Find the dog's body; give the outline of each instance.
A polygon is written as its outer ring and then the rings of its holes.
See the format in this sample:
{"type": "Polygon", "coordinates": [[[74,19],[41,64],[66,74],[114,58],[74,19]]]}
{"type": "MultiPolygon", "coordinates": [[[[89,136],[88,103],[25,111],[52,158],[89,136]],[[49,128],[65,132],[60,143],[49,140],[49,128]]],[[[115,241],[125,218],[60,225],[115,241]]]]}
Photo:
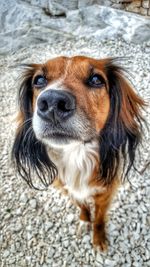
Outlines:
{"type": "Polygon", "coordinates": [[[94,246],[99,246],[101,250],[105,250],[106,248],[105,225],[105,219],[106,213],[111,202],[113,196],[119,185],[119,179],[116,177],[114,181],[108,186],[104,185],[102,181],[98,180],[97,178],[99,174],[99,169],[97,169],[98,163],[98,143],[94,141],[86,144],[80,143],[76,143],[68,145],[64,148],[55,146],[48,150],[48,154],[57,167],[58,169],[58,179],[55,184],[56,188],[62,189],[66,193],[68,194],[73,201],[73,203],[80,207],[80,220],[79,231],[81,231],[84,224],[81,222],[87,223],[86,227],[90,227],[89,226],[90,221],[95,226],[93,240],[94,246]],[[99,229],[101,223],[102,229],[99,229]]]}
{"type": "Polygon", "coordinates": [[[27,67],[19,92],[20,110],[18,118],[19,126],[14,144],[13,151],[19,172],[28,183],[29,185],[33,186],[31,176],[31,168],[42,181],[46,185],[48,185],[46,176],[50,178],[50,184],[56,176],[58,180],[81,210],[80,218],[82,221],[91,222],[93,226],[93,244],[104,250],[106,247],[105,224],[106,213],[111,202],[113,196],[119,184],[121,176],[128,158],[127,170],[126,175],[134,163],[135,151],[140,140],[141,130],[141,119],[140,108],[144,106],[144,102],[133,90],[125,79],[121,68],[116,65],[112,59],[97,60],[85,57],[76,57],[70,58],[64,57],[60,57],[49,61],[44,64],[33,64],[27,67]]]}

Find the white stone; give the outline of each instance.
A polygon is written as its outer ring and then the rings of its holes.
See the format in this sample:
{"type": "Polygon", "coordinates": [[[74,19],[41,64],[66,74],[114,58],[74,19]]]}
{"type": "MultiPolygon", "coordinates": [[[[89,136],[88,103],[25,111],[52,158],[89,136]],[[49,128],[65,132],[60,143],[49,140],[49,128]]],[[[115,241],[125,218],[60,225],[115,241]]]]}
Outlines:
{"type": "Polygon", "coordinates": [[[7,250],[5,250],[3,254],[3,257],[6,258],[10,255],[10,252],[7,250]]]}
{"type": "Polygon", "coordinates": [[[9,264],[12,264],[16,262],[15,256],[14,258],[10,258],[9,260],[9,264]]]}
{"type": "Polygon", "coordinates": [[[33,233],[27,232],[27,240],[31,240],[33,237],[33,233]]]}
{"type": "Polygon", "coordinates": [[[18,232],[22,230],[22,224],[20,223],[16,223],[15,228],[14,227],[15,232],[18,232]]]}
{"type": "Polygon", "coordinates": [[[105,262],[106,266],[113,267],[117,266],[116,265],[116,262],[112,260],[108,259],[106,259],[105,262]]]}
{"type": "Polygon", "coordinates": [[[52,258],[55,253],[55,252],[54,248],[49,248],[47,253],[47,257],[50,258],[52,258]]]}
{"type": "Polygon", "coordinates": [[[58,206],[53,206],[51,209],[53,213],[58,213],[60,210],[58,206]]]}
{"type": "Polygon", "coordinates": [[[63,244],[65,248],[68,248],[69,244],[69,242],[70,241],[67,240],[63,241],[63,244]]]}
{"type": "Polygon", "coordinates": [[[74,219],[74,214],[68,214],[66,220],[68,223],[72,223],[74,219]]]}
{"type": "Polygon", "coordinates": [[[20,197],[20,201],[25,204],[28,200],[28,197],[26,193],[22,193],[20,197]]]}
{"type": "Polygon", "coordinates": [[[45,230],[47,231],[55,226],[54,225],[52,222],[47,222],[45,225],[45,230]]]}
{"type": "Polygon", "coordinates": [[[109,229],[110,233],[116,230],[116,225],[111,222],[110,221],[109,229]]]}
{"type": "Polygon", "coordinates": [[[101,254],[102,253],[97,252],[96,259],[96,261],[102,264],[103,264],[103,258],[101,254]]]}
{"type": "Polygon", "coordinates": [[[90,239],[91,239],[89,235],[84,235],[82,241],[84,243],[89,243],[90,239]]]}
{"type": "Polygon", "coordinates": [[[14,253],[16,252],[16,249],[15,244],[12,244],[11,247],[11,252],[14,253]]]}
{"type": "Polygon", "coordinates": [[[22,209],[20,208],[19,207],[16,211],[16,212],[17,215],[21,215],[22,213],[22,209]]]}
{"type": "Polygon", "coordinates": [[[41,266],[44,267],[50,267],[45,263],[41,266]]]}
{"type": "Polygon", "coordinates": [[[0,245],[2,245],[3,241],[3,237],[4,236],[0,235],[0,245]]]}
{"type": "Polygon", "coordinates": [[[31,208],[36,209],[37,203],[36,199],[31,199],[29,202],[29,203],[31,207],[31,208]]]}
{"type": "MultiPolygon", "coordinates": [[[[76,233],[76,229],[72,227],[69,227],[69,234],[71,235],[75,235],[76,233]]],[[[68,230],[67,228],[67,230],[66,233],[68,230]]]]}
{"type": "Polygon", "coordinates": [[[12,216],[12,214],[10,213],[6,213],[5,218],[7,220],[9,220],[12,216]]]}

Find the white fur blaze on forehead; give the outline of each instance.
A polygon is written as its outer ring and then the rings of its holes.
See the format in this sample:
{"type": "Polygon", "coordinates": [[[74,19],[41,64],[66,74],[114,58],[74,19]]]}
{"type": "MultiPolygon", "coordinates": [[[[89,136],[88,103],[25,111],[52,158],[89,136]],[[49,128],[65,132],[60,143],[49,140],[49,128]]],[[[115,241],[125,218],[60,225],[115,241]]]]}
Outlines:
{"type": "Polygon", "coordinates": [[[52,83],[47,85],[44,91],[52,89],[53,90],[67,90],[67,89],[63,84],[63,79],[60,79],[52,83]]]}

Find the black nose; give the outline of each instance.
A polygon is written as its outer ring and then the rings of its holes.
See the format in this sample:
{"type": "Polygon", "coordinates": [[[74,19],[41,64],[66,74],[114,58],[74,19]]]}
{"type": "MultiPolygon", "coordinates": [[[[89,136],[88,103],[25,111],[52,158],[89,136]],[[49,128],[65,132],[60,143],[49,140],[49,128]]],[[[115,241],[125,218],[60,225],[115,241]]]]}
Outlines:
{"type": "Polygon", "coordinates": [[[49,120],[55,123],[60,122],[66,120],[72,116],[74,114],[76,105],[75,97],[70,93],[65,91],[58,90],[54,90],[50,89],[52,90],[48,90],[42,93],[39,98],[37,104],[37,112],[40,117],[45,120],[49,120]]]}

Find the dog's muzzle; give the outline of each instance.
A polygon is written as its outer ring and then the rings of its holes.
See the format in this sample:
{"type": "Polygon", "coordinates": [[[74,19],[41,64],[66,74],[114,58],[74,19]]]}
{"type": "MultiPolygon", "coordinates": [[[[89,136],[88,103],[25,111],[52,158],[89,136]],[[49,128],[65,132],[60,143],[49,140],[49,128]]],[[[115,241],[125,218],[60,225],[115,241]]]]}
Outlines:
{"type": "Polygon", "coordinates": [[[76,100],[74,96],[70,93],[66,91],[58,90],[54,90],[50,89],[42,93],[39,97],[37,103],[37,112],[38,116],[42,118],[43,120],[52,122],[53,123],[57,124],[58,122],[62,122],[67,120],[74,114],[76,107],[76,100]]]}

